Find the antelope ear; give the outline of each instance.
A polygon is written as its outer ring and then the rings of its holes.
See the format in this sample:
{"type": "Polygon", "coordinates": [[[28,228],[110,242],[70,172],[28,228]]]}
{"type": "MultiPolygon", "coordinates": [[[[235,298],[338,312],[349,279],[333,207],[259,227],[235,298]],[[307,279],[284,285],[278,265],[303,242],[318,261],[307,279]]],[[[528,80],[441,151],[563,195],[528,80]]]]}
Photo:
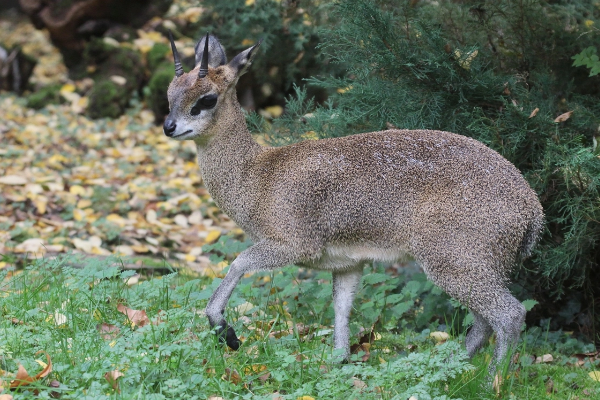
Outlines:
{"type": "Polygon", "coordinates": [[[257,52],[256,51],[262,42],[262,38],[258,43],[251,47],[243,51],[236,56],[229,62],[229,66],[235,71],[237,77],[239,77],[245,73],[249,68],[251,64],[253,59],[257,52]]]}
{"type": "MultiPolygon", "coordinates": [[[[209,52],[208,61],[208,66],[212,68],[216,68],[221,65],[225,65],[227,61],[226,57],[225,50],[217,38],[213,35],[208,35],[208,54],[209,52]]],[[[195,61],[197,66],[201,62],[203,55],[205,47],[206,37],[202,37],[202,39],[196,43],[195,48],[195,61]]]]}

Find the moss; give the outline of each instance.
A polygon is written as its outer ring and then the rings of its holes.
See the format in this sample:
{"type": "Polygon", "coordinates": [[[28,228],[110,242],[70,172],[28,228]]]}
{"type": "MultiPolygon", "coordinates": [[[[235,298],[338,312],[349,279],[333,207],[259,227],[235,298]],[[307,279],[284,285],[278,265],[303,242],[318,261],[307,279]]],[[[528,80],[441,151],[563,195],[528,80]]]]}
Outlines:
{"type": "Polygon", "coordinates": [[[146,100],[148,105],[154,113],[157,123],[161,123],[164,118],[169,112],[169,107],[166,93],[168,87],[174,76],[174,69],[171,63],[165,62],[154,72],[144,92],[146,93],[146,100]]]}
{"type": "Polygon", "coordinates": [[[64,100],[60,94],[61,84],[54,84],[42,88],[27,97],[27,106],[36,109],[40,109],[44,107],[49,104],[59,104],[64,102],[64,100]]]}
{"type": "Polygon", "coordinates": [[[154,71],[164,60],[165,62],[165,56],[171,51],[169,45],[162,43],[156,43],[152,48],[147,54],[147,66],[150,71],[154,71]]]}
{"type": "Polygon", "coordinates": [[[120,86],[109,80],[103,80],[96,83],[90,92],[89,96],[90,102],[86,113],[92,118],[101,118],[105,117],[112,118],[117,118],[122,114],[129,100],[130,96],[127,95],[127,91],[124,86],[120,86]]]}
{"type": "Polygon", "coordinates": [[[95,84],[89,95],[90,103],[86,114],[92,118],[99,118],[106,117],[115,118],[123,113],[134,93],[138,91],[144,78],[144,73],[140,54],[130,49],[110,47],[109,53],[98,41],[94,41],[88,51],[91,60],[101,61],[96,66],[96,71],[93,77],[95,84]],[[110,79],[114,76],[119,76],[126,79],[121,86],[110,79]]]}

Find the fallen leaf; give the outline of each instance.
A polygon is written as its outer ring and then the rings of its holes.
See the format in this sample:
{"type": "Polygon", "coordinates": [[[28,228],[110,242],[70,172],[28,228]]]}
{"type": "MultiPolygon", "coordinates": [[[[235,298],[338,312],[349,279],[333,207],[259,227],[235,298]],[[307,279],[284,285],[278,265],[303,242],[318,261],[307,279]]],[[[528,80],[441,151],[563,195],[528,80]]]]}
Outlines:
{"type": "Polygon", "coordinates": [[[125,375],[118,370],[108,371],[104,376],[105,378],[109,383],[113,389],[120,393],[120,391],[117,379],[125,375]]]}
{"type": "Polygon", "coordinates": [[[52,363],[49,354],[44,351],[40,351],[35,354],[45,353],[47,360],[46,366],[38,374],[33,377],[31,377],[23,366],[19,364],[18,370],[14,380],[10,384],[9,388],[15,388],[27,385],[47,376],[52,370],[52,363]]]}
{"type": "Polygon", "coordinates": [[[555,118],[554,122],[561,123],[559,122],[564,122],[570,118],[573,113],[573,111],[569,111],[567,112],[562,114],[555,118]]]}
{"type": "Polygon", "coordinates": [[[554,359],[552,355],[550,354],[546,354],[544,355],[536,358],[535,362],[536,364],[543,363],[549,363],[554,361],[554,359]]]}
{"type": "Polygon", "coordinates": [[[357,389],[363,389],[367,387],[367,384],[363,381],[355,377],[353,377],[353,386],[357,389]]]}
{"type": "Polygon", "coordinates": [[[34,254],[45,251],[44,246],[44,240],[39,238],[29,238],[24,241],[15,247],[14,251],[18,253],[32,253],[34,254]]]}
{"type": "Polygon", "coordinates": [[[437,343],[443,343],[449,339],[449,334],[445,332],[437,331],[435,332],[431,332],[429,336],[434,339],[437,343]]]}
{"type": "Polygon", "coordinates": [[[57,311],[55,311],[54,316],[54,322],[56,326],[59,326],[67,323],[67,317],[63,314],[57,311]]]}
{"type": "Polygon", "coordinates": [[[140,274],[136,274],[126,279],[125,278],[125,282],[128,286],[132,286],[139,283],[140,274]]]}
{"type": "Polygon", "coordinates": [[[105,323],[97,324],[96,328],[99,332],[101,337],[106,340],[111,340],[116,338],[120,332],[120,328],[114,325],[105,323]]]}
{"type": "Polygon", "coordinates": [[[552,379],[550,378],[548,378],[545,384],[546,389],[546,393],[551,394],[556,392],[555,388],[554,387],[554,383],[552,379]]]}
{"type": "Polygon", "coordinates": [[[590,373],[589,371],[589,376],[595,381],[600,382],[600,371],[591,371],[590,373]]]}
{"type": "Polygon", "coordinates": [[[236,385],[238,385],[242,382],[242,378],[236,370],[231,370],[228,368],[225,369],[225,374],[222,375],[221,379],[228,381],[236,385]]]}
{"type": "Polygon", "coordinates": [[[539,108],[535,108],[531,113],[529,117],[528,117],[529,119],[535,117],[539,111],[539,108]]]}
{"type": "Polygon", "coordinates": [[[27,179],[21,176],[11,175],[5,175],[7,176],[0,177],[0,184],[9,185],[24,185],[28,183],[27,179]]]}
{"type": "Polygon", "coordinates": [[[108,78],[111,80],[111,81],[120,86],[124,86],[127,82],[127,80],[125,77],[118,75],[113,75],[108,78]]]}
{"type": "Polygon", "coordinates": [[[134,310],[127,307],[120,303],[117,306],[117,310],[122,313],[126,315],[133,325],[136,325],[142,327],[148,324],[150,321],[145,311],[143,310],[134,310]]]}
{"type": "Polygon", "coordinates": [[[369,343],[364,343],[360,344],[356,344],[352,346],[351,345],[351,350],[352,354],[357,354],[361,352],[365,352],[364,353],[360,359],[363,362],[367,362],[370,357],[370,350],[371,344],[369,343]]]}
{"type": "Polygon", "coordinates": [[[209,244],[214,242],[220,237],[221,233],[219,230],[213,230],[209,232],[205,239],[206,243],[209,244]]]}
{"type": "Polygon", "coordinates": [[[501,387],[502,383],[502,379],[499,373],[496,373],[496,374],[493,381],[492,387],[496,393],[497,396],[501,395],[500,394],[501,387]]]}
{"type": "Polygon", "coordinates": [[[1,394],[0,396],[0,400],[12,400],[13,398],[13,396],[8,394],[1,394]]]}

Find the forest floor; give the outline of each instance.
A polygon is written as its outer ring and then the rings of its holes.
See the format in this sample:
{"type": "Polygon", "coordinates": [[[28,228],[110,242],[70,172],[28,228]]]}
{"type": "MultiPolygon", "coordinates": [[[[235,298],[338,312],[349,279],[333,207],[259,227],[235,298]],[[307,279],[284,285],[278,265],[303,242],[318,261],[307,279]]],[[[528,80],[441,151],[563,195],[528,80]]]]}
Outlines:
{"type": "MultiPolygon", "coordinates": [[[[1,39],[8,44],[22,43],[24,52],[40,54],[31,82],[35,86],[57,83],[63,84],[61,92],[68,101],[64,104],[47,106],[40,110],[27,109],[25,98],[8,93],[0,93],[0,133],[2,140],[0,151],[0,253],[24,254],[31,258],[70,252],[107,256],[111,254],[177,260],[196,270],[206,267],[208,259],[202,255],[202,245],[215,241],[222,233],[242,234],[240,230],[216,208],[202,185],[195,159],[195,149],[192,143],[169,140],[155,124],[153,114],[136,100],[126,114],[117,119],[92,120],[83,115],[88,100],[74,93],[78,86],[89,84],[86,80],[72,81],[68,79],[58,51],[50,44],[46,35],[25,21],[0,20],[1,39]]],[[[0,262],[0,270],[19,259],[9,257],[0,262]]]]}

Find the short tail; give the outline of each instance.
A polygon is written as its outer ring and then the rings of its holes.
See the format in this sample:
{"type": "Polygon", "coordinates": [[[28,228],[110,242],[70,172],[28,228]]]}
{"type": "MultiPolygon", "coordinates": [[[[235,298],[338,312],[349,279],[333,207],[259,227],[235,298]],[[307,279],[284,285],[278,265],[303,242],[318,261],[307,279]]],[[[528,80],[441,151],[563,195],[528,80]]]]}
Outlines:
{"type": "Polygon", "coordinates": [[[538,242],[541,236],[545,223],[543,210],[538,202],[538,207],[536,207],[533,217],[529,222],[527,229],[525,233],[521,244],[520,253],[521,258],[524,259],[528,257],[532,254],[533,249],[538,242]]]}

